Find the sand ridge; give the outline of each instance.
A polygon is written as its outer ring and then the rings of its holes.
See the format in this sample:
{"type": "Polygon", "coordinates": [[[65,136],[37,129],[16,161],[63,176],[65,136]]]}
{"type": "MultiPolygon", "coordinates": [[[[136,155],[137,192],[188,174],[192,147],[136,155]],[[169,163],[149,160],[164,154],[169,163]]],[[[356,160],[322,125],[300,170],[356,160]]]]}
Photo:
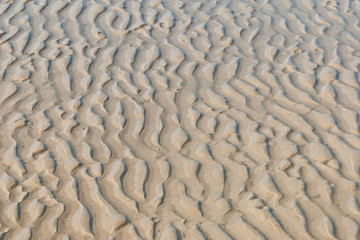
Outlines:
{"type": "Polygon", "coordinates": [[[241,0],[207,1],[177,0],[122,1],[100,0],[60,0],[40,1],[15,0],[0,2],[0,239],[62,239],[215,239],[359,239],[360,209],[359,66],[360,60],[359,1],[305,0],[241,0]]]}

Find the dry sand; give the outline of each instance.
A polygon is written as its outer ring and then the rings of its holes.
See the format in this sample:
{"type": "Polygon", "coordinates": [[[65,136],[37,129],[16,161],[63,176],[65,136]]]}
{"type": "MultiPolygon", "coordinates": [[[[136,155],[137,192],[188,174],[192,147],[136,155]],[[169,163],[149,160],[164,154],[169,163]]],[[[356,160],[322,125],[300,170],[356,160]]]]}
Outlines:
{"type": "Polygon", "coordinates": [[[359,240],[360,208],[360,142],[359,127],[360,1],[338,0],[223,0],[219,1],[171,0],[122,1],[100,0],[18,0],[8,1],[2,0],[0,7],[0,239],[10,240],[139,239],[207,239],[211,240],[242,239],[327,239],[359,240]]]}

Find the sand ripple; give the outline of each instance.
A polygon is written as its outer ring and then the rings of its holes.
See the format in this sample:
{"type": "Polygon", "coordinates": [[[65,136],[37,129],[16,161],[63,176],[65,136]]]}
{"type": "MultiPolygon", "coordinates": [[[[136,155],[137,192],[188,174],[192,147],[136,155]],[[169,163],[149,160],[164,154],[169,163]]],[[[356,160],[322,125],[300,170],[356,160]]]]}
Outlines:
{"type": "Polygon", "coordinates": [[[79,0],[1,1],[0,10],[0,239],[204,239],[359,239],[360,209],[360,136],[359,127],[360,2],[325,0],[224,1],[160,0],[143,1],[79,0]]]}

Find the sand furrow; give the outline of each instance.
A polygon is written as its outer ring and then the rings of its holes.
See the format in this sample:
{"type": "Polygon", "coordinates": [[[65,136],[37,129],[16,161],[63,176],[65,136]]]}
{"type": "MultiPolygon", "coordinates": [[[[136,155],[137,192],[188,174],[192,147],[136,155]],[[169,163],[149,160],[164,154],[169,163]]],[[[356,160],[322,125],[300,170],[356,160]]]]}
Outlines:
{"type": "Polygon", "coordinates": [[[358,70],[360,62],[359,23],[359,1],[311,0],[298,1],[282,0],[267,1],[233,0],[220,1],[160,0],[144,1],[72,0],[29,1],[16,0],[0,2],[0,239],[359,239],[360,209],[360,147],[359,114],[360,110],[358,70]]]}

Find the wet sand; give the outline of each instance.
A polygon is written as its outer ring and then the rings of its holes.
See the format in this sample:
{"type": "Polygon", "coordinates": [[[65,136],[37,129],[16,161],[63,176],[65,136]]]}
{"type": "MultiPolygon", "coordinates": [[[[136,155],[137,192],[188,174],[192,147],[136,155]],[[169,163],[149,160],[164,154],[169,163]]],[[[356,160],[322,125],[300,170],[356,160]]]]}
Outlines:
{"type": "Polygon", "coordinates": [[[182,0],[114,1],[108,0],[61,0],[37,1],[15,0],[0,2],[0,239],[11,240],[75,240],[191,239],[195,240],[310,239],[359,239],[360,209],[360,144],[359,123],[360,1],[302,0],[244,0],[204,1],[182,0]]]}

